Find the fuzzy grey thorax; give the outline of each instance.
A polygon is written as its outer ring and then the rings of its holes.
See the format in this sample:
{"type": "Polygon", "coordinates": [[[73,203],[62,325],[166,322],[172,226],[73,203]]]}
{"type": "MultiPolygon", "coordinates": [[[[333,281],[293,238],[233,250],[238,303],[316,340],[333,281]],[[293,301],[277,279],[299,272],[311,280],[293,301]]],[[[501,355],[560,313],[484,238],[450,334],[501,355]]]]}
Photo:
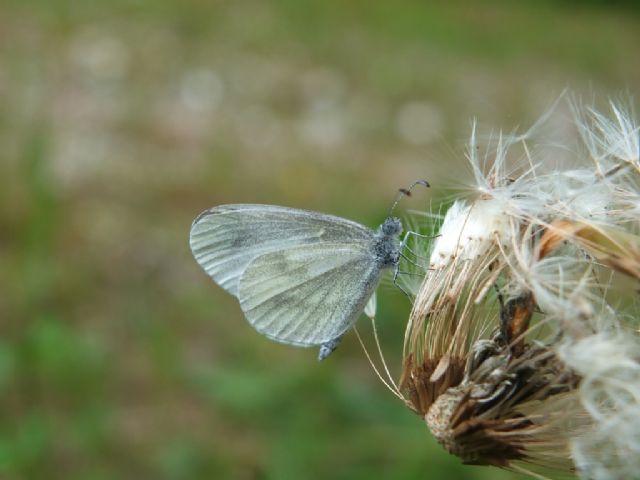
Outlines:
{"type": "Polygon", "coordinates": [[[392,217],[388,217],[379,228],[374,237],[374,241],[372,246],[373,252],[377,260],[380,264],[382,268],[394,266],[398,264],[400,257],[401,243],[399,237],[403,230],[402,223],[398,218],[392,217]]]}

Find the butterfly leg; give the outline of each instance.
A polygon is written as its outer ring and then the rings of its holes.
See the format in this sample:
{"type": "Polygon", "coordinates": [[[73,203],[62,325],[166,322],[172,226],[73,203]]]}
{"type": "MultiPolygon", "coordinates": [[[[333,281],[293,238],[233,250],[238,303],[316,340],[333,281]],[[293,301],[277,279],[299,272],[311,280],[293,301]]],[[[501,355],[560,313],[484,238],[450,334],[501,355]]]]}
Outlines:
{"type": "Polygon", "coordinates": [[[407,238],[411,235],[424,239],[433,239],[438,237],[440,235],[424,235],[414,231],[409,230],[405,232],[400,245],[401,250],[406,250],[413,255],[417,259],[426,260],[430,259],[427,257],[421,256],[408,246],[407,238]]]}
{"type": "Polygon", "coordinates": [[[341,341],[344,335],[341,335],[325,343],[321,344],[318,357],[318,360],[321,361],[327,358],[337,347],[341,341]]]}
{"type": "Polygon", "coordinates": [[[400,272],[399,267],[399,263],[395,265],[393,279],[393,284],[403,292],[411,302],[413,301],[411,296],[397,281],[398,276],[400,273],[404,273],[405,272],[400,272]]]}
{"type": "Polygon", "coordinates": [[[410,230],[405,233],[405,240],[409,235],[413,235],[421,238],[428,239],[432,239],[436,238],[440,236],[440,234],[434,235],[429,235],[421,234],[417,232],[410,230]]]}
{"type": "MultiPolygon", "coordinates": [[[[400,257],[407,261],[407,262],[415,267],[419,268],[426,271],[426,270],[430,270],[429,269],[418,263],[405,255],[403,254],[405,253],[400,253],[400,257]]],[[[398,272],[401,273],[408,273],[406,272],[398,272]]]]}

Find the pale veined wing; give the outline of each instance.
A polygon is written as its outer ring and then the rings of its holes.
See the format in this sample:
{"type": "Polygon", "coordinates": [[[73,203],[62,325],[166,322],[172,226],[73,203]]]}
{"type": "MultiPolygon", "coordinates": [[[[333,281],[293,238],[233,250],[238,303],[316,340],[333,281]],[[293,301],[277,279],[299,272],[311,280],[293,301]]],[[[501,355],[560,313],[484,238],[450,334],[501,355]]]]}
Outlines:
{"type": "Polygon", "coordinates": [[[241,307],[247,319],[259,332],[272,339],[284,343],[300,346],[320,345],[338,338],[353,325],[377,286],[381,270],[380,265],[373,260],[369,245],[360,242],[344,243],[321,243],[298,246],[258,256],[247,266],[240,279],[238,293],[241,307]]]}
{"type": "Polygon", "coordinates": [[[219,206],[203,212],[192,224],[190,235],[190,245],[194,256],[198,262],[214,281],[234,296],[238,297],[238,282],[247,265],[258,256],[300,245],[337,242],[370,243],[374,235],[373,231],[362,225],[342,218],[310,211],[267,205],[238,204],[219,206]]]}

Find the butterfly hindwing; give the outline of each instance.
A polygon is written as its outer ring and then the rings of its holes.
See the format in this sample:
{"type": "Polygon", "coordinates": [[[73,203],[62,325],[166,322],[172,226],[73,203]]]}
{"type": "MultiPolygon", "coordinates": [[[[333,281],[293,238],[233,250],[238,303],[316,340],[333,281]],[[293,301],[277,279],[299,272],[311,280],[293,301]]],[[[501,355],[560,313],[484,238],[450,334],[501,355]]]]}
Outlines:
{"type": "Polygon", "coordinates": [[[240,278],[238,292],[241,307],[247,319],[259,332],[272,339],[284,343],[301,346],[321,345],[337,338],[353,325],[377,286],[380,274],[380,266],[372,261],[370,250],[362,243],[319,243],[299,246],[264,254],[251,261],[240,278]]]}

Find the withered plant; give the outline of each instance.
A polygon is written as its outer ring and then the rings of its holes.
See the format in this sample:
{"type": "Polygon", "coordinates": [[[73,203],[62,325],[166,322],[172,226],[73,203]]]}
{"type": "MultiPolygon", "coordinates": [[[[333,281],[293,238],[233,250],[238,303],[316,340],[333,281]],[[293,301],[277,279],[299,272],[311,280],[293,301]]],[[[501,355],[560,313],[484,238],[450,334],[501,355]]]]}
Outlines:
{"type": "Polygon", "coordinates": [[[474,127],[467,155],[475,177],[472,188],[455,199],[439,222],[438,234],[430,241],[416,236],[410,251],[418,262],[420,251],[429,259],[423,281],[417,289],[406,332],[401,376],[397,382],[389,375],[386,383],[421,419],[442,446],[467,464],[490,465],[529,473],[533,476],[573,476],[597,479],[638,478],[640,470],[640,343],[637,296],[640,274],[640,190],[639,131],[631,112],[611,103],[610,117],[570,100],[574,130],[581,145],[545,147],[550,141],[535,142],[549,115],[522,136],[499,135],[482,155],[474,127]]]}

